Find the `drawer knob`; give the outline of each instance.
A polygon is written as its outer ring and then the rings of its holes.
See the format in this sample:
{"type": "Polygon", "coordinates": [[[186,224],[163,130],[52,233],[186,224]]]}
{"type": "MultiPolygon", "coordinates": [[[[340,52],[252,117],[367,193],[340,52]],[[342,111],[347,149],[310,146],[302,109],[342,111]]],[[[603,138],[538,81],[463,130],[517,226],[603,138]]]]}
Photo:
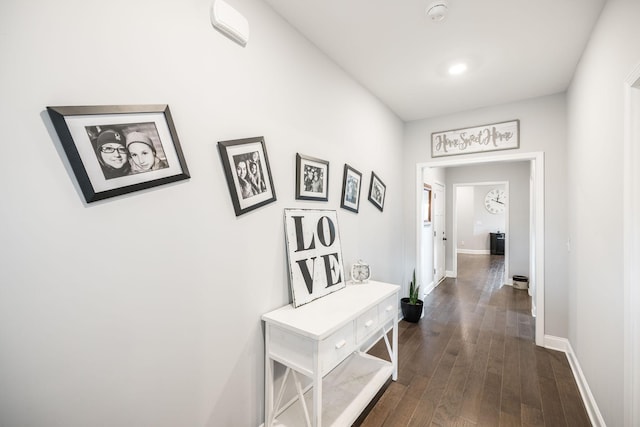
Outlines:
{"type": "Polygon", "coordinates": [[[368,328],[374,323],[373,320],[368,320],[365,324],[365,328],[368,328]]]}
{"type": "Polygon", "coordinates": [[[386,309],[387,313],[388,312],[393,310],[393,305],[389,305],[386,309]]]}
{"type": "Polygon", "coordinates": [[[342,340],[337,343],[336,342],[335,348],[338,349],[342,348],[346,343],[346,340],[342,339],[342,340]]]}

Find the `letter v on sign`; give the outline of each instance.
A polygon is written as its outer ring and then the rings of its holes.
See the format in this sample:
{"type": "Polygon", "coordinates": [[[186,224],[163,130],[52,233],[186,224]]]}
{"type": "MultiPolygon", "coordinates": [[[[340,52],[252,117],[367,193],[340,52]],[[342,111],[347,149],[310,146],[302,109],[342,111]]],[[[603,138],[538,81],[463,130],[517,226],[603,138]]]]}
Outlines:
{"type": "Polygon", "coordinates": [[[307,288],[310,295],[313,293],[313,280],[315,269],[315,263],[316,257],[312,257],[314,258],[310,258],[296,261],[299,267],[307,288]],[[309,261],[311,261],[312,267],[311,272],[309,271],[309,267],[307,263],[309,261]]]}

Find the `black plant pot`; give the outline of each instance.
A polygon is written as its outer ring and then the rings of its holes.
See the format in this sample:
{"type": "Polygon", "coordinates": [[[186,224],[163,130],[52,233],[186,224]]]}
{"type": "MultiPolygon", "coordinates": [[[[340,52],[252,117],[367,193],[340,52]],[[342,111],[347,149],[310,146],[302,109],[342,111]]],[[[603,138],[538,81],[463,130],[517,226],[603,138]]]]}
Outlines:
{"type": "Polygon", "coordinates": [[[422,314],[423,308],[423,301],[418,299],[416,304],[410,304],[409,302],[410,298],[406,297],[401,299],[401,309],[403,314],[404,320],[409,322],[416,323],[420,320],[422,314]]]}

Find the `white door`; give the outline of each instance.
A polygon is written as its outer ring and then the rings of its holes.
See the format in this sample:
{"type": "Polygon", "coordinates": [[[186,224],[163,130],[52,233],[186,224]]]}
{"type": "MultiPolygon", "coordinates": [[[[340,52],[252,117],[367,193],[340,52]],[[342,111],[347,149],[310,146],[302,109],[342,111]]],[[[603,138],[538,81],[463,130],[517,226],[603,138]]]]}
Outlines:
{"type": "Polygon", "coordinates": [[[445,278],[445,248],[446,244],[445,221],[445,196],[444,185],[437,183],[435,183],[432,188],[433,192],[432,205],[434,242],[434,284],[437,284],[445,278]]]}

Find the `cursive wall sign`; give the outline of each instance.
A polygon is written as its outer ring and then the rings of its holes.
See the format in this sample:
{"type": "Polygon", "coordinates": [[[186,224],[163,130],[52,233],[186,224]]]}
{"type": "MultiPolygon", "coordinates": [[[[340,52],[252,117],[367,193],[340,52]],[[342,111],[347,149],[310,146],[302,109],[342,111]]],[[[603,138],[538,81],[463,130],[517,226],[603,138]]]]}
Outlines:
{"type": "Polygon", "coordinates": [[[519,120],[515,120],[505,122],[462,129],[431,133],[431,158],[446,156],[472,153],[513,149],[519,148],[519,120]]]}

